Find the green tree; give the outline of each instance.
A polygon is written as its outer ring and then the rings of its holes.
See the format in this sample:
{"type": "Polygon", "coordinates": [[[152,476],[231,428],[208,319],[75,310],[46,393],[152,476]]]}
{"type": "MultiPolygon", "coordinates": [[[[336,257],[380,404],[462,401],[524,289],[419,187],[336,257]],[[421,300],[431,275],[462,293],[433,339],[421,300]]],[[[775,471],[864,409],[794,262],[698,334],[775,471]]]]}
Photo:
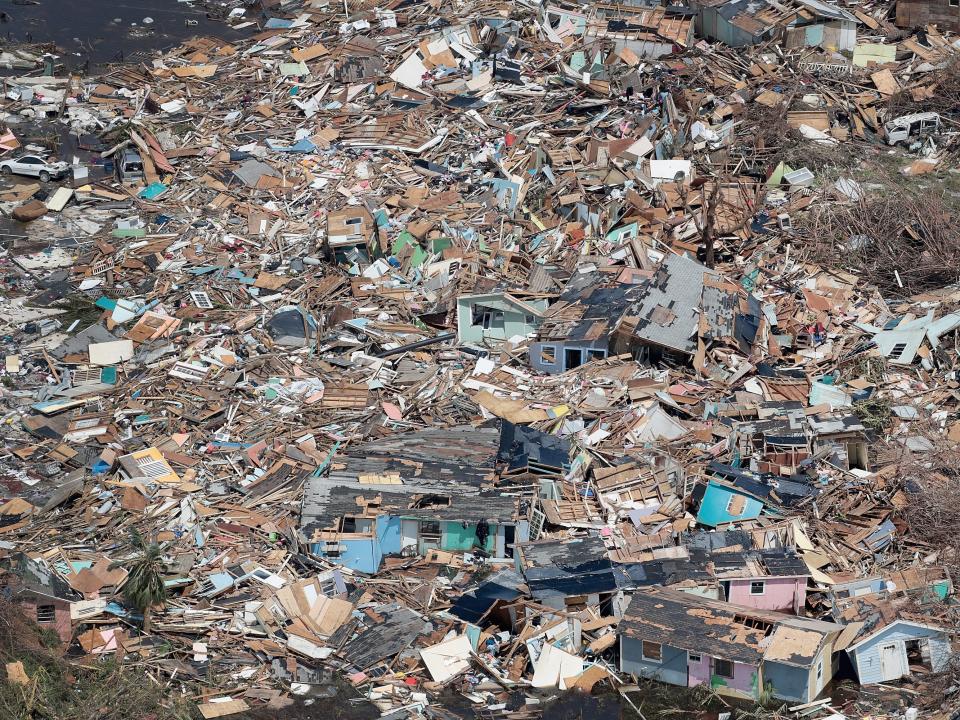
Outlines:
{"type": "Polygon", "coordinates": [[[128,603],[143,613],[143,631],[149,633],[151,626],[151,607],[166,601],[166,590],[163,579],[165,567],[162,555],[162,549],[157,543],[147,543],[139,532],[134,529],[131,533],[131,542],[138,555],[129,566],[129,574],[123,586],[123,595],[128,603]]]}

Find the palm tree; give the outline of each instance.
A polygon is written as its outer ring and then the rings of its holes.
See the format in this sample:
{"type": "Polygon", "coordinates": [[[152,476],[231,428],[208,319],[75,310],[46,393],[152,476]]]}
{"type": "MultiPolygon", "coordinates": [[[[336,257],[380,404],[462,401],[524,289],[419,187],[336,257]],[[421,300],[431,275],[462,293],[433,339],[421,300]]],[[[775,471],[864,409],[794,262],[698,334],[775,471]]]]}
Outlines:
{"type": "Polygon", "coordinates": [[[139,554],[130,567],[129,574],[123,586],[123,595],[128,603],[143,613],[143,631],[149,633],[151,620],[151,607],[166,600],[166,590],[163,578],[165,566],[162,556],[162,548],[155,543],[147,543],[138,531],[131,530],[131,543],[139,554]]]}

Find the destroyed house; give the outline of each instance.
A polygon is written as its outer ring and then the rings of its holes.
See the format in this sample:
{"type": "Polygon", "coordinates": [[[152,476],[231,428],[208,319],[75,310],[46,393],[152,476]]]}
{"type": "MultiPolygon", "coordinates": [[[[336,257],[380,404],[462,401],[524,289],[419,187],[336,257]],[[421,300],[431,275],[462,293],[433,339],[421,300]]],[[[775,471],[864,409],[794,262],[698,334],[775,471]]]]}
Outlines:
{"type": "Polygon", "coordinates": [[[829,452],[831,463],[845,470],[857,469],[868,470],[870,460],[868,450],[870,443],[867,433],[867,429],[856,415],[835,413],[833,414],[815,414],[807,418],[813,437],[813,451],[819,455],[822,451],[829,452]]]}
{"type": "Polygon", "coordinates": [[[668,588],[653,588],[633,594],[620,626],[620,671],[685,687],[707,684],[718,693],[756,700],[763,694],[803,704],[814,700],[831,680],[835,672],[834,643],[843,628],[837,624],[746,607],[700,597],[668,588]]]}
{"type": "Polygon", "coordinates": [[[695,261],[681,255],[668,255],[662,262],[651,281],[645,286],[643,295],[625,314],[621,322],[621,333],[625,335],[631,351],[637,360],[654,365],[665,363],[679,365],[689,365],[697,351],[700,308],[705,276],[713,273],[695,261]]]}
{"type": "Polygon", "coordinates": [[[949,665],[954,655],[952,640],[956,633],[953,623],[948,618],[938,619],[932,611],[933,605],[916,604],[906,596],[892,597],[888,591],[875,594],[856,596],[834,603],[832,615],[837,621],[848,623],[847,642],[844,646],[861,685],[866,685],[894,681],[906,676],[942,671],[949,665]]]}
{"type": "MultiPolygon", "coordinates": [[[[581,37],[589,44],[599,41],[612,42],[614,53],[631,58],[654,59],[675,53],[689,46],[693,40],[694,24],[692,15],[683,8],[664,8],[647,3],[621,3],[609,2],[588,5],[589,14],[580,11],[581,6],[565,7],[560,4],[548,5],[543,8],[542,20],[547,33],[553,40],[562,42],[564,38],[581,37]]],[[[571,69],[580,70],[586,62],[584,51],[577,51],[571,59],[571,69]]]]}
{"type": "Polygon", "coordinates": [[[896,26],[903,28],[924,27],[935,24],[940,31],[955,32],[960,32],[960,4],[955,0],[899,0],[896,4],[896,26]]]}
{"type": "Polygon", "coordinates": [[[369,265],[380,254],[375,220],[369,211],[361,207],[348,207],[344,209],[329,212],[327,216],[327,234],[326,239],[328,255],[336,264],[350,266],[354,265],[363,266],[369,265]]]}
{"type": "Polygon", "coordinates": [[[506,292],[497,292],[484,294],[460,296],[457,300],[457,335],[459,343],[483,345],[499,344],[513,337],[524,338],[534,333],[541,323],[548,303],[545,299],[522,300],[506,292]]]}
{"type": "Polygon", "coordinates": [[[954,603],[952,579],[946,568],[935,566],[917,566],[895,571],[883,577],[878,576],[862,578],[831,586],[828,596],[833,619],[848,625],[845,648],[861,684],[871,684],[896,680],[904,676],[938,671],[946,667],[955,653],[952,646],[953,624],[949,617],[938,617],[954,603]]]}
{"type": "Polygon", "coordinates": [[[535,341],[529,345],[529,360],[534,370],[548,374],[558,374],[595,360],[608,357],[615,349],[614,337],[620,318],[643,293],[643,285],[616,284],[612,286],[597,286],[603,277],[599,272],[573,276],[558,301],[546,310],[535,341]]]}
{"type": "Polygon", "coordinates": [[[698,524],[708,527],[712,527],[755,519],[763,513],[769,503],[770,487],[761,483],[739,475],[733,479],[722,479],[718,477],[709,477],[695,487],[692,494],[692,499],[697,511],[696,518],[698,524]]]}
{"type": "Polygon", "coordinates": [[[856,44],[858,19],[852,13],[821,0],[787,0],[783,3],[766,0],[694,0],[693,5],[698,11],[696,27],[698,36],[734,47],[740,47],[759,44],[780,36],[787,48],[800,47],[822,47],[828,51],[852,50],[856,44]]]}
{"type": "Polygon", "coordinates": [[[845,469],[868,469],[868,432],[856,415],[839,413],[808,415],[804,412],[804,405],[801,401],[762,402],[757,409],[761,419],[734,423],[730,440],[744,463],[748,462],[751,471],[787,477],[799,472],[801,467],[812,463],[814,456],[830,456],[832,463],[845,469]]]}
{"type": "Polygon", "coordinates": [[[0,596],[18,603],[26,618],[33,620],[42,628],[54,631],[62,641],[69,642],[72,636],[71,605],[76,602],[83,601],[84,596],[72,588],[59,574],[48,568],[43,561],[32,559],[22,553],[17,553],[0,561],[0,596]]]}
{"type": "Polygon", "coordinates": [[[331,462],[328,476],[307,478],[300,524],[315,553],[345,566],[368,574],[377,571],[385,555],[422,555],[432,549],[457,552],[480,550],[496,558],[510,558],[515,542],[526,538],[528,522],[517,517],[517,499],[483,489],[492,476],[500,435],[498,429],[469,427],[435,428],[383,438],[378,441],[354,446],[331,462]]]}
{"type": "Polygon", "coordinates": [[[686,545],[679,547],[675,557],[664,557],[637,563],[628,563],[620,567],[629,580],[620,587],[634,589],[655,586],[676,586],[675,589],[701,596],[761,610],[770,610],[796,615],[804,608],[810,571],[794,550],[783,548],[757,550],[723,549],[711,553],[702,547],[686,545]]]}
{"type": "Polygon", "coordinates": [[[654,59],[680,52],[691,46],[694,40],[694,14],[689,8],[675,7],[640,7],[611,2],[607,3],[597,3],[593,5],[594,19],[587,27],[585,35],[588,39],[600,39],[613,42],[614,53],[630,55],[625,50],[642,59],[654,59]]]}
{"type": "Polygon", "coordinates": [[[602,616],[621,616],[623,609],[623,595],[619,588],[617,578],[602,539],[593,535],[559,540],[542,540],[518,544],[515,559],[517,568],[525,577],[531,594],[536,601],[551,608],[573,612],[590,607],[598,607],[602,616]]]}
{"type": "Polygon", "coordinates": [[[791,475],[797,471],[798,465],[811,457],[809,430],[801,402],[781,402],[777,403],[761,403],[758,409],[759,419],[734,423],[731,435],[731,443],[741,457],[741,462],[755,472],[791,475]]]}
{"type": "Polygon", "coordinates": [[[712,572],[718,583],[723,598],[728,602],[763,610],[772,610],[797,615],[801,613],[805,605],[807,588],[810,571],[805,562],[792,550],[778,548],[741,552],[714,552],[710,557],[712,572]]]}
{"type": "Polygon", "coordinates": [[[378,569],[385,555],[424,555],[434,548],[448,552],[482,552],[492,557],[501,559],[510,557],[517,537],[517,505],[515,497],[498,495],[453,496],[434,493],[391,492],[367,487],[356,488],[339,486],[330,488],[326,513],[315,518],[308,536],[315,554],[355,570],[372,574],[378,569]]]}

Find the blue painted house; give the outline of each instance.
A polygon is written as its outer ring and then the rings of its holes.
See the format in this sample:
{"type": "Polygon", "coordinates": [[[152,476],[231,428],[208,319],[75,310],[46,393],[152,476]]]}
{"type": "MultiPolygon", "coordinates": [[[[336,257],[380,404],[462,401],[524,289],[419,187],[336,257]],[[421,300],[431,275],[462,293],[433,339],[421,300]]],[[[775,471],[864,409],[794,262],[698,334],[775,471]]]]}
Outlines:
{"type": "Polygon", "coordinates": [[[496,559],[512,558],[514,543],[525,538],[528,523],[516,519],[516,498],[508,496],[450,496],[433,493],[415,493],[390,492],[381,487],[341,487],[330,488],[329,499],[330,516],[324,526],[315,528],[309,535],[311,551],[315,554],[357,571],[372,574],[378,570],[385,556],[404,556],[425,555],[432,550],[451,552],[484,552],[496,559]]]}
{"type": "Polygon", "coordinates": [[[947,667],[953,655],[951,647],[951,631],[944,627],[897,618],[890,623],[871,632],[854,644],[846,648],[861,686],[897,680],[918,671],[939,672],[947,667]]]}
{"type": "Polygon", "coordinates": [[[495,558],[512,558],[514,543],[527,539],[528,521],[517,516],[517,498],[483,490],[492,476],[501,439],[500,428],[464,426],[399,433],[372,442],[354,445],[330,461],[328,476],[310,476],[305,482],[300,526],[314,553],[359,572],[376,573],[386,555],[405,556],[424,555],[433,550],[454,552],[481,551],[495,558]]]}
{"type": "Polygon", "coordinates": [[[557,374],[629,349],[626,344],[619,346],[616,341],[616,329],[621,319],[646,290],[643,285],[620,283],[617,275],[598,270],[587,273],[577,273],[571,278],[557,302],[546,311],[535,342],[529,344],[529,362],[536,371],[548,374],[557,374]]]}
{"type": "Polygon", "coordinates": [[[949,572],[943,567],[916,566],[903,569],[884,577],[864,578],[835,586],[831,589],[832,615],[838,621],[848,623],[847,642],[843,643],[861,685],[892,681],[920,672],[938,672],[946,668],[953,655],[951,640],[957,630],[927,621],[927,617],[934,617],[933,607],[951,599],[953,588],[949,572]],[[927,605],[932,609],[928,614],[922,610],[927,605]]]}
{"type": "Polygon", "coordinates": [[[708,527],[716,527],[721,525],[755,519],[763,513],[766,507],[766,501],[764,497],[737,484],[728,483],[711,477],[705,485],[699,485],[693,492],[694,503],[700,503],[696,517],[698,524],[708,527]]]}

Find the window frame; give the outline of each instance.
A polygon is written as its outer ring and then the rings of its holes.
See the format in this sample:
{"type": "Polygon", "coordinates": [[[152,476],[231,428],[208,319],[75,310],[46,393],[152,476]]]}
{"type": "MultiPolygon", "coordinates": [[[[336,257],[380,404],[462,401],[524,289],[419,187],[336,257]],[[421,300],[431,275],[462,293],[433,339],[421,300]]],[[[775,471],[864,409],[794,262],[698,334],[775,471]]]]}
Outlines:
{"type": "Polygon", "coordinates": [[[760,580],[756,581],[750,581],[750,585],[749,594],[752,596],[761,596],[765,594],[766,581],[760,580]],[[759,586],[759,593],[754,590],[754,586],[759,586]]]}
{"type": "Polygon", "coordinates": [[[734,679],[735,673],[735,662],[721,658],[713,658],[712,674],[725,679],[734,679]],[[729,674],[721,673],[716,665],[719,663],[724,663],[729,665],[730,670],[729,674]]]}
{"type": "Polygon", "coordinates": [[[488,330],[505,329],[505,317],[503,311],[492,309],[488,309],[483,316],[483,329],[488,330]]]}
{"type": "Polygon", "coordinates": [[[421,520],[418,521],[418,537],[422,539],[424,535],[429,538],[440,536],[442,536],[443,530],[439,520],[421,520]]]}
{"type": "Polygon", "coordinates": [[[38,624],[51,624],[56,623],[56,605],[50,604],[38,605],[36,607],[36,620],[38,624]]]}
{"type": "Polygon", "coordinates": [[[557,364],[557,345],[541,345],[540,350],[540,360],[541,364],[553,366],[557,364]],[[553,358],[552,361],[544,360],[544,352],[550,352],[553,358]]]}
{"type": "Polygon", "coordinates": [[[726,506],[725,513],[734,517],[742,517],[746,510],[747,498],[737,493],[731,493],[726,506]],[[734,513],[730,507],[736,502],[742,502],[743,506],[739,513],[734,513]]]}
{"type": "Polygon", "coordinates": [[[663,660],[663,647],[662,643],[652,642],[654,641],[641,640],[641,657],[643,661],[662,664],[663,660]],[[647,655],[647,646],[656,646],[658,656],[647,655]]]}
{"type": "Polygon", "coordinates": [[[688,651],[688,663],[696,663],[698,664],[702,662],[703,657],[701,653],[694,653],[688,651]]]}

